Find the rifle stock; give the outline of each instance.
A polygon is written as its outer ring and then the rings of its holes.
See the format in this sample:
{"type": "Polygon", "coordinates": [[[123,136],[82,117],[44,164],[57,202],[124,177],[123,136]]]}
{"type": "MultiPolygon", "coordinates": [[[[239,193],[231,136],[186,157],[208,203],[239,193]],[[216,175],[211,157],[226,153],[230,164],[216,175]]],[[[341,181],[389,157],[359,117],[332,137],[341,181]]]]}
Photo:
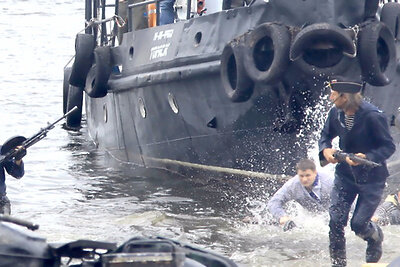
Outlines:
{"type": "MultiPolygon", "coordinates": [[[[26,149],[43,139],[45,137],[46,137],[48,132],[55,127],[55,125],[70,114],[76,111],[79,108],[76,106],[67,112],[61,117],[56,120],[55,122],[51,123],[50,123],[45,127],[40,129],[40,131],[35,134],[31,137],[22,142],[20,146],[26,149]]],[[[8,161],[15,157],[18,151],[18,150],[13,149],[2,155],[0,155],[0,164],[1,164],[6,161],[8,161]]]]}

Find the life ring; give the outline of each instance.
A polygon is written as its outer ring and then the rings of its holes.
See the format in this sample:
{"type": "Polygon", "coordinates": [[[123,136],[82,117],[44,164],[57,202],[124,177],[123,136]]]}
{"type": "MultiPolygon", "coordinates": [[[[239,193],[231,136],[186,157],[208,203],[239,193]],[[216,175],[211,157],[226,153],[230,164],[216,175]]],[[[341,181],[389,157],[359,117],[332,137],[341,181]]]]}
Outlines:
{"type": "Polygon", "coordinates": [[[346,70],[349,66],[349,59],[355,57],[356,53],[356,47],[350,35],[343,29],[334,25],[326,23],[317,23],[308,26],[301,30],[295,37],[290,49],[290,59],[305,73],[313,75],[335,75],[340,74],[346,70]]]}
{"type": "Polygon", "coordinates": [[[400,31],[400,3],[393,2],[389,2],[385,4],[384,4],[381,11],[380,20],[382,22],[390,29],[396,41],[398,39],[400,31]]]}
{"type": "Polygon", "coordinates": [[[65,114],[67,109],[68,94],[69,86],[69,80],[71,73],[72,68],[70,67],[66,67],[64,70],[63,87],[63,114],[65,114]]]}
{"type": "Polygon", "coordinates": [[[72,85],[69,86],[68,97],[66,113],[76,106],[78,109],[77,111],[73,112],[66,117],[66,124],[67,128],[74,129],[79,128],[81,124],[82,113],[83,95],[83,89],[72,85]]]}
{"type": "Polygon", "coordinates": [[[94,35],[88,34],[77,34],[75,42],[75,51],[76,49],[75,59],[73,64],[70,78],[69,83],[74,86],[81,87],[85,86],[86,77],[90,68],[92,65],[94,57],[93,56],[93,51],[96,44],[94,35]]]}
{"type": "Polygon", "coordinates": [[[99,98],[103,97],[107,95],[108,87],[108,82],[112,69],[111,50],[109,46],[105,46],[101,47],[97,47],[94,51],[95,62],[89,71],[88,75],[86,80],[85,91],[90,97],[95,98],[99,98]]]}
{"type": "Polygon", "coordinates": [[[258,82],[262,82],[268,84],[274,83],[278,81],[286,70],[289,63],[289,55],[291,36],[288,29],[285,25],[274,23],[264,23],[249,33],[246,39],[247,49],[245,50],[244,65],[247,72],[252,80],[258,82]]]}
{"type": "Polygon", "coordinates": [[[376,20],[372,20],[363,24],[358,35],[358,56],[363,80],[374,86],[383,86],[390,83],[389,77],[385,74],[390,70],[394,70],[396,64],[395,60],[396,56],[395,40],[389,28],[383,23],[376,20]]]}
{"type": "Polygon", "coordinates": [[[245,70],[243,62],[244,54],[245,47],[242,42],[236,39],[225,45],[221,57],[221,67],[220,72],[222,84],[226,93],[232,102],[243,102],[248,100],[252,95],[254,86],[254,82],[250,78],[245,70]]]}

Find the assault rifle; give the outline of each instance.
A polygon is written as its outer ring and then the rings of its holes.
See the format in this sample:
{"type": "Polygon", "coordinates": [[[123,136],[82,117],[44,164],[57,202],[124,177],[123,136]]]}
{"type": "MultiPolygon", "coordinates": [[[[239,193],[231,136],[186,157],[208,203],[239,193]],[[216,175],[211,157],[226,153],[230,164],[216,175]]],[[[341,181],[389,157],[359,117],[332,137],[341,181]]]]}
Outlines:
{"type": "MultiPolygon", "coordinates": [[[[359,157],[352,153],[348,153],[341,151],[337,151],[333,153],[334,158],[338,160],[340,162],[346,162],[346,157],[347,157],[351,158],[349,159],[361,165],[364,165],[370,167],[376,167],[381,166],[381,164],[359,157]]],[[[327,165],[329,163],[325,160],[324,160],[322,161],[321,162],[321,166],[323,167],[327,165]]]]}
{"type": "Polygon", "coordinates": [[[55,125],[70,114],[76,111],[79,108],[76,106],[66,113],[61,117],[54,122],[49,124],[31,137],[27,139],[22,136],[17,136],[12,138],[5,142],[1,149],[0,154],[0,165],[4,162],[8,161],[15,157],[20,151],[19,149],[14,149],[19,146],[26,149],[33,145],[39,141],[46,137],[48,132],[55,127],[55,125]]]}

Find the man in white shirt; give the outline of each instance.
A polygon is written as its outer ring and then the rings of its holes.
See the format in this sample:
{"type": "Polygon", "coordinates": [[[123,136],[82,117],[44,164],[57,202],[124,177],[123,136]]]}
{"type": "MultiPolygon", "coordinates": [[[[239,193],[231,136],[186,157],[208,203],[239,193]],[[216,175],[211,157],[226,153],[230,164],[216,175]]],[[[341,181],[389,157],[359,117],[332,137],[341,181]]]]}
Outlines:
{"type": "Polygon", "coordinates": [[[292,220],[284,209],[284,205],[288,202],[292,200],[297,202],[306,209],[313,212],[317,212],[328,211],[330,203],[330,194],[333,187],[333,177],[327,174],[317,172],[315,163],[309,159],[303,159],[298,162],[296,166],[297,175],[289,180],[277,191],[269,201],[267,206],[269,211],[278,221],[282,226],[286,225],[292,220]]]}

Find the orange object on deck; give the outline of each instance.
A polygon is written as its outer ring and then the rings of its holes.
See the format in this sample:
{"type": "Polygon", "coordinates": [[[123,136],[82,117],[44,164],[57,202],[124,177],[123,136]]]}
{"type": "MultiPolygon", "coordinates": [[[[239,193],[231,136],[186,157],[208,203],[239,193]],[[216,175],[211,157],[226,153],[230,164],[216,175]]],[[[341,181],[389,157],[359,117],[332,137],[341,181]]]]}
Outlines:
{"type": "Polygon", "coordinates": [[[155,27],[157,25],[156,22],[156,4],[154,3],[147,5],[148,22],[148,27],[155,27]]]}

